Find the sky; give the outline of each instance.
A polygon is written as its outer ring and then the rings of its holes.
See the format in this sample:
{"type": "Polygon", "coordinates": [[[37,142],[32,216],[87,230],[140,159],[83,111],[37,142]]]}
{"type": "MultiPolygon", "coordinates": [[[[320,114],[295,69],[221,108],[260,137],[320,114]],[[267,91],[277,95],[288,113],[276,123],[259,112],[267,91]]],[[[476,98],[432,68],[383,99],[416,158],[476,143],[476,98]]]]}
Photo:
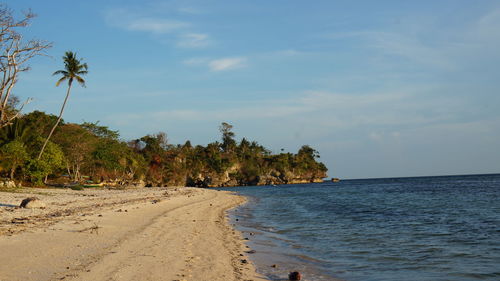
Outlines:
{"type": "Polygon", "coordinates": [[[58,115],[66,91],[64,86],[56,87],[53,72],[64,67],[61,58],[66,50],[74,51],[88,64],[87,87],[74,87],[63,117],[66,122],[95,122],[120,131],[122,139],[129,140],[164,131],[173,145],[187,141],[203,145],[220,139],[218,128],[223,121],[232,124],[238,141],[243,137],[258,142],[274,152],[296,152],[304,143],[318,150],[331,178],[363,178],[492,173],[500,173],[500,2],[487,0],[393,1],[207,0],[164,1],[160,0],[126,1],[108,0],[64,1],[14,0],[6,4],[17,13],[30,9],[38,15],[23,32],[25,38],[37,38],[53,42],[54,46],[47,52],[49,56],[37,57],[30,62],[32,70],[21,75],[13,93],[23,99],[34,98],[24,111],[39,110],[58,115]]]}

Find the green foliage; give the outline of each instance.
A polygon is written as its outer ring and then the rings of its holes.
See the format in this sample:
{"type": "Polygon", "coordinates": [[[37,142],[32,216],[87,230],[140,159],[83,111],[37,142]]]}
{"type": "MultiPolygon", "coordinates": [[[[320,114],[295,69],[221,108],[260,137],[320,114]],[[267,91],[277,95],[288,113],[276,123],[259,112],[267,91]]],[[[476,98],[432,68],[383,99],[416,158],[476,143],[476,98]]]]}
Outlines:
{"type": "Polygon", "coordinates": [[[232,130],[233,126],[225,122],[224,122],[220,125],[219,130],[222,135],[222,142],[221,147],[225,152],[229,152],[233,150],[236,146],[236,141],[234,140],[235,134],[232,130]]]}
{"type": "Polygon", "coordinates": [[[59,127],[59,129],[52,139],[61,146],[65,156],[65,162],[67,169],[74,181],[78,181],[81,180],[81,176],[82,168],[86,168],[86,165],[90,164],[92,153],[95,149],[95,146],[98,141],[98,138],[82,127],[76,124],[66,124],[59,127]]]}
{"type": "Polygon", "coordinates": [[[39,186],[43,185],[43,181],[46,176],[51,172],[52,168],[46,161],[35,159],[30,159],[28,162],[26,173],[30,180],[34,185],[39,186]]]}
{"type": "Polygon", "coordinates": [[[182,145],[169,145],[166,134],[162,132],[131,141],[127,143],[119,140],[119,134],[105,126],[86,122],[82,124],[62,123],[52,138],[47,144],[45,152],[40,159],[36,160],[36,153],[42,145],[44,137],[50,129],[50,125],[43,124],[57,122],[55,116],[36,111],[26,115],[16,121],[10,126],[0,129],[0,164],[4,169],[4,174],[8,173],[19,179],[23,175],[35,185],[41,185],[48,176],[52,179],[63,179],[60,175],[68,173],[73,181],[83,182],[83,178],[99,182],[105,181],[128,182],[143,180],[153,185],[182,185],[189,184],[203,186],[217,184],[218,179],[224,179],[234,185],[260,184],[268,182],[269,176],[273,176],[285,183],[293,177],[309,179],[325,177],[327,168],[316,160],[319,156],[318,152],[309,146],[302,146],[297,153],[283,153],[275,155],[259,143],[243,138],[238,144],[234,138],[231,125],[224,123],[219,128],[222,134],[222,143],[216,141],[204,146],[199,145],[193,146],[189,140],[182,145]]]}
{"type": "MultiPolygon", "coordinates": [[[[58,118],[54,115],[45,113],[40,111],[34,111],[30,113],[25,115],[21,119],[24,123],[27,129],[30,133],[29,134],[30,138],[38,137],[40,136],[44,137],[48,135],[53,125],[56,124],[58,118]]],[[[59,124],[64,125],[65,123],[63,119],[61,119],[59,124]]]]}
{"type": "Polygon", "coordinates": [[[12,179],[14,178],[14,174],[17,168],[23,165],[28,158],[28,154],[23,143],[18,140],[14,140],[2,146],[0,150],[0,154],[2,158],[1,164],[5,166],[6,168],[10,170],[10,178],[12,179]]]}
{"type": "Polygon", "coordinates": [[[111,130],[106,126],[99,126],[98,124],[99,122],[92,123],[88,122],[83,122],[80,126],[84,128],[94,135],[94,136],[105,139],[117,140],[119,137],[119,133],[120,132],[111,130]]]}
{"type": "MultiPolygon", "coordinates": [[[[64,168],[64,154],[60,147],[56,143],[48,142],[46,147],[45,152],[40,159],[32,158],[27,161],[27,165],[26,174],[32,183],[38,186],[43,184],[44,179],[49,175],[55,173],[64,168]]],[[[41,145],[42,139],[38,139],[39,146],[41,145]]]]}

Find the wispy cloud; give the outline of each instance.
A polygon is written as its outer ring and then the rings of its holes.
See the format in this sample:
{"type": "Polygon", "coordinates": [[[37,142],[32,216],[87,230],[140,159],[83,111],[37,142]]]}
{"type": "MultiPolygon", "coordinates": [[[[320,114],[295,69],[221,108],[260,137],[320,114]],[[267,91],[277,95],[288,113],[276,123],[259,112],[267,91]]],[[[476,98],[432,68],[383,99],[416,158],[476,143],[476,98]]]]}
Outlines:
{"type": "Polygon", "coordinates": [[[223,71],[241,68],[246,66],[246,61],[248,60],[244,57],[227,57],[229,58],[225,58],[213,60],[208,63],[208,65],[211,71],[223,71]]]}
{"type": "Polygon", "coordinates": [[[155,17],[145,16],[139,13],[130,11],[126,9],[114,9],[108,11],[105,15],[105,19],[108,24],[112,26],[131,31],[136,31],[153,33],[157,34],[170,33],[188,28],[190,24],[186,22],[173,19],[155,17]]]}
{"type": "Polygon", "coordinates": [[[492,60],[499,60],[499,56],[497,50],[500,45],[500,39],[498,32],[500,25],[500,9],[494,9],[475,19],[465,20],[460,24],[443,25],[443,20],[431,19],[424,21],[420,19],[409,19],[402,22],[395,27],[380,29],[371,29],[333,32],[321,35],[321,37],[337,41],[350,41],[374,53],[370,55],[393,65],[416,67],[426,67],[430,71],[455,71],[467,68],[466,64],[480,62],[487,63],[492,60]]]}
{"type": "Polygon", "coordinates": [[[210,58],[204,57],[196,57],[194,58],[190,58],[183,61],[183,64],[188,65],[194,66],[199,65],[206,65],[210,60],[210,58]]]}
{"type": "Polygon", "coordinates": [[[125,24],[125,28],[132,31],[142,31],[161,34],[162,33],[169,33],[183,29],[190,26],[189,24],[184,22],[172,20],[163,19],[147,18],[142,18],[133,20],[125,24]]]}
{"type": "MultiPolygon", "coordinates": [[[[109,10],[105,14],[105,19],[108,25],[128,31],[143,32],[158,35],[164,35],[174,37],[176,41],[175,46],[181,48],[199,48],[206,47],[212,44],[213,40],[208,34],[199,32],[194,32],[195,26],[190,22],[182,20],[182,17],[176,16],[165,17],[151,16],[152,12],[146,12],[134,11],[127,9],[122,8],[109,10]]],[[[169,38],[168,43],[172,42],[172,38],[169,38]]],[[[160,37],[158,38],[162,40],[166,38],[160,37]]]]}
{"type": "Polygon", "coordinates": [[[211,71],[215,72],[231,70],[242,68],[246,66],[247,58],[245,57],[229,57],[216,59],[205,57],[193,57],[195,58],[190,58],[183,61],[183,64],[191,66],[200,66],[207,67],[211,71]]]}
{"type": "Polygon", "coordinates": [[[395,58],[401,58],[423,66],[433,67],[446,70],[452,70],[456,68],[455,63],[449,58],[448,53],[451,45],[437,40],[433,41],[433,45],[424,42],[417,37],[418,32],[404,32],[384,30],[365,30],[363,31],[337,32],[328,34],[324,37],[335,40],[357,40],[363,43],[363,45],[377,51],[379,55],[388,56],[393,63],[395,58]]]}
{"type": "MultiPolygon", "coordinates": [[[[401,92],[387,93],[372,93],[360,95],[312,91],[307,91],[292,98],[257,101],[251,104],[246,103],[222,109],[197,109],[181,110],[177,109],[143,113],[139,114],[127,114],[119,116],[112,119],[127,120],[134,123],[140,120],[165,120],[175,119],[179,121],[234,120],[267,120],[271,119],[281,120],[285,118],[292,124],[303,123],[307,114],[307,122],[311,122],[325,130],[332,129],[345,129],[363,126],[372,128],[401,127],[414,127],[451,122],[456,119],[454,114],[461,110],[464,105],[457,104],[454,109],[450,109],[451,112],[429,112],[428,108],[434,101],[423,101],[413,94],[401,92]]],[[[379,136],[383,132],[377,132],[379,136]]],[[[375,139],[374,135],[369,137],[375,139]]]]}
{"type": "Polygon", "coordinates": [[[198,33],[189,33],[185,34],[181,34],[180,39],[177,44],[178,47],[191,48],[199,48],[208,46],[212,43],[210,38],[208,34],[198,33]]]}
{"type": "Polygon", "coordinates": [[[303,54],[303,53],[294,49],[287,49],[283,50],[280,50],[274,53],[277,55],[288,56],[295,56],[303,54]]]}

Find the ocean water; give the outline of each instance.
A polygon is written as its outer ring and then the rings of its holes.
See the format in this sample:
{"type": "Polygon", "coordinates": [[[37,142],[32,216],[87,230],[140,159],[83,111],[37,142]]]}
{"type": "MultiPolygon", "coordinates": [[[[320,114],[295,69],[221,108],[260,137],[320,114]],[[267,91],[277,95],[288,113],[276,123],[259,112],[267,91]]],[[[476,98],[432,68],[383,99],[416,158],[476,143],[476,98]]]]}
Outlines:
{"type": "Polygon", "coordinates": [[[260,272],[272,280],[286,280],[288,272],[296,270],[302,272],[305,280],[345,280],[349,281],[366,280],[500,280],[500,174],[487,175],[346,180],[337,183],[327,182],[318,184],[248,187],[239,187],[228,189],[248,197],[248,203],[232,211],[232,220],[249,240],[249,246],[257,252],[249,254],[260,272]]]}

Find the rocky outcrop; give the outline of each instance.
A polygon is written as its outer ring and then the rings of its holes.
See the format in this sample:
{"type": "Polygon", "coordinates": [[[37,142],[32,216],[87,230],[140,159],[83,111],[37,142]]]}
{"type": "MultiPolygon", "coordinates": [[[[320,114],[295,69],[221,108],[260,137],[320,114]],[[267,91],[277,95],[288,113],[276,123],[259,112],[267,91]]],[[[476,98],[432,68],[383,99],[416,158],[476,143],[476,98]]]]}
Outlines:
{"type": "Polygon", "coordinates": [[[322,182],[324,177],[326,177],[326,173],[314,174],[309,173],[305,174],[296,174],[289,171],[283,172],[272,170],[267,173],[255,177],[251,180],[246,180],[238,179],[236,171],[233,168],[220,174],[210,173],[204,174],[200,173],[193,177],[188,177],[186,181],[186,186],[201,187],[229,187],[233,186],[262,185],[272,185],[295,184],[317,183],[322,182]]]}

